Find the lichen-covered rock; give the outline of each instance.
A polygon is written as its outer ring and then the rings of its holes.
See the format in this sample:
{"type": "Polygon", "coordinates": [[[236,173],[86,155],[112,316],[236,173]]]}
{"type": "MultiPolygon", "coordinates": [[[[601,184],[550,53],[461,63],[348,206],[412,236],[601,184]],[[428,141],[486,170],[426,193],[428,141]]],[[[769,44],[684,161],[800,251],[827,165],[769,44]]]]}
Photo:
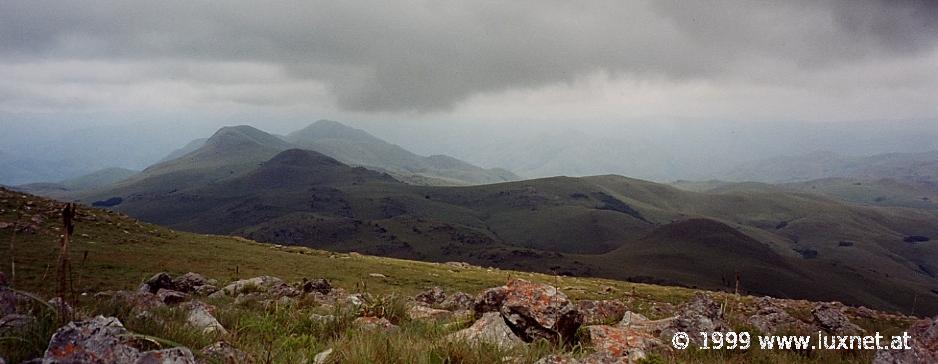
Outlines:
{"type": "Polygon", "coordinates": [[[576,308],[564,294],[551,285],[535,283],[520,279],[512,279],[506,286],[506,294],[499,311],[508,323],[527,341],[532,341],[539,338],[554,342],[562,340],[570,340],[583,322],[583,318],[576,308]]]}
{"type": "Polygon", "coordinates": [[[447,298],[445,293],[442,288],[438,287],[433,287],[428,290],[420,293],[415,296],[415,301],[429,306],[439,305],[443,303],[447,298]]]}
{"type": "Polygon", "coordinates": [[[448,294],[446,298],[440,305],[441,308],[454,311],[461,310],[469,310],[473,308],[474,302],[474,298],[470,295],[463,292],[455,292],[457,293],[448,294]]]}
{"type": "Polygon", "coordinates": [[[174,305],[185,301],[188,297],[188,295],[182,292],[170,289],[160,288],[156,294],[160,301],[167,305],[174,305]]]}
{"type": "Polygon", "coordinates": [[[332,289],[331,283],[327,279],[322,278],[312,280],[303,282],[302,287],[304,293],[308,293],[317,292],[321,294],[325,295],[329,294],[332,289]]]}
{"type": "Polygon", "coordinates": [[[235,364],[246,363],[244,364],[255,363],[254,359],[248,354],[236,348],[230,344],[224,341],[220,341],[207,346],[201,350],[201,354],[205,357],[209,359],[214,363],[235,364]]]}
{"type": "Polygon", "coordinates": [[[436,309],[429,307],[421,305],[413,305],[408,311],[408,315],[411,319],[416,320],[442,320],[447,318],[452,317],[453,313],[451,311],[436,309]]]}
{"type": "Polygon", "coordinates": [[[44,364],[62,363],[121,364],[185,364],[196,363],[192,354],[187,348],[176,348],[143,352],[123,342],[123,336],[128,333],[118,319],[110,317],[97,316],[91,319],[71,322],[58,329],[51,339],[42,360],[44,364]]]}
{"type": "Polygon", "coordinates": [[[187,313],[187,323],[191,326],[201,330],[205,334],[220,334],[224,335],[228,333],[226,329],[220,324],[214,316],[214,307],[199,301],[190,301],[181,306],[187,313]]]}
{"type": "Polygon", "coordinates": [[[665,347],[661,341],[647,332],[631,329],[625,329],[611,326],[601,325],[595,325],[587,327],[591,345],[597,353],[604,353],[613,358],[625,358],[627,362],[632,362],[640,360],[646,357],[648,351],[665,347]]]}
{"type": "MultiPolygon", "coordinates": [[[[903,349],[887,350],[877,350],[872,364],[929,364],[938,363],[938,317],[915,321],[907,331],[910,338],[909,342],[910,350],[903,349]]],[[[890,345],[884,342],[883,345],[890,345]]]]}
{"type": "Polygon", "coordinates": [[[866,332],[862,328],[852,323],[844,313],[842,305],[835,303],[816,303],[812,310],[812,314],[819,327],[827,333],[835,335],[857,335],[866,332]]]}
{"type": "Polygon", "coordinates": [[[354,326],[366,331],[377,330],[391,330],[399,328],[386,319],[384,318],[366,316],[356,318],[353,322],[354,326]]]}
{"type": "Polygon", "coordinates": [[[622,319],[626,311],[625,305],[619,301],[611,300],[581,300],[576,303],[577,310],[583,315],[584,325],[596,325],[616,323],[622,319]]]}
{"type": "Polygon", "coordinates": [[[470,327],[453,333],[448,338],[455,340],[462,340],[471,343],[485,343],[497,346],[503,348],[508,348],[519,344],[523,344],[523,340],[514,333],[499,312],[487,312],[470,327]]]}
{"type": "Polygon", "coordinates": [[[161,272],[156,274],[155,274],[148,279],[138,288],[138,292],[144,292],[157,293],[159,289],[163,288],[166,289],[174,289],[172,277],[166,272],[161,272]]]}
{"type": "MultiPolygon", "coordinates": [[[[703,294],[699,292],[688,302],[678,307],[677,311],[679,314],[668,322],[667,326],[662,329],[660,336],[663,339],[669,340],[677,332],[697,333],[698,332],[724,332],[729,331],[729,327],[724,322],[719,304],[703,294]]],[[[697,335],[690,335],[690,341],[696,345],[701,345],[701,337],[697,335]]]]}
{"type": "Polygon", "coordinates": [[[782,308],[775,304],[773,300],[767,297],[761,297],[756,302],[758,309],[748,320],[749,323],[760,330],[764,333],[771,334],[786,332],[793,330],[796,332],[807,334],[813,331],[809,325],[798,319],[792,316],[782,308]]]}
{"type": "Polygon", "coordinates": [[[219,289],[215,285],[207,284],[205,285],[196,286],[193,290],[192,293],[199,296],[209,296],[219,291],[219,289]]]}

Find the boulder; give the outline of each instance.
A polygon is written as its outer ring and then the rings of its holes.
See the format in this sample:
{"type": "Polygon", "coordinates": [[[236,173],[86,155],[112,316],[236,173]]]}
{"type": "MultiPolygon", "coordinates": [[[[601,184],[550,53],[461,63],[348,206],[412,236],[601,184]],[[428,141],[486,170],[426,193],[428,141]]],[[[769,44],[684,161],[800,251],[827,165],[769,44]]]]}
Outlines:
{"type": "Polygon", "coordinates": [[[190,301],[182,306],[187,313],[187,324],[198,329],[202,330],[203,334],[219,334],[226,335],[228,332],[217,320],[213,315],[214,311],[214,307],[199,301],[190,301]]]}
{"type": "Polygon", "coordinates": [[[317,292],[321,294],[325,295],[329,294],[332,289],[331,283],[327,280],[323,278],[308,281],[304,281],[302,288],[304,293],[308,293],[317,292]]]}
{"type": "Polygon", "coordinates": [[[233,282],[222,288],[220,292],[224,292],[225,295],[233,296],[237,296],[243,293],[256,292],[266,292],[274,286],[278,286],[285,283],[281,279],[269,276],[260,276],[252,278],[239,280],[233,282]]]}
{"type": "Polygon", "coordinates": [[[236,348],[230,344],[224,341],[219,341],[201,349],[201,354],[206,358],[210,359],[213,363],[236,364],[243,363],[247,364],[255,362],[253,358],[248,354],[236,348]]]}
{"type": "Polygon", "coordinates": [[[445,293],[442,288],[438,287],[433,287],[426,291],[420,293],[415,296],[415,301],[429,306],[440,305],[445,301],[447,297],[445,293]]]}
{"type": "Polygon", "coordinates": [[[313,360],[313,364],[325,364],[332,353],[334,349],[330,348],[329,348],[315,355],[313,360]]]}
{"type": "Polygon", "coordinates": [[[505,286],[501,286],[487,289],[483,291],[476,297],[473,305],[473,309],[475,312],[477,318],[481,317],[484,313],[491,312],[495,312],[499,311],[508,291],[505,286]]]}
{"type": "Polygon", "coordinates": [[[501,348],[509,348],[519,344],[523,344],[523,340],[512,331],[512,330],[499,312],[489,312],[483,314],[471,327],[461,330],[449,335],[448,338],[454,340],[460,340],[474,344],[485,343],[497,346],[501,348]]]}
{"type": "Polygon", "coordinates": [[[167,305],[174,305],[183,302],[188,299],[188,295],[182,292],[170,289],[160,288],[156,294],[160,301],[167,305]]]}
{"type": "Polygon", "coordinates": [[[650,320],[646,317],[638,313],[627,311],[623,316],[621,321],[615,326],[623,329],[641,331],[652,335],[658,337],[661,332],[662,331],[667,328],[676,317],[673,317],[660,320],[650,320]]]}
{"type": "Polygon", "coordinates": [[[577,310],[583,315],[584,325],[594,325],[609,324],[619,322],[623,317],[626,311],[626,307],[623,303],[613,300],[581,300],[576,303],[577,310]]]}
{"type": "Polygon", "coordinates": [[[172,288],[179,291],[187,293],[191,293],[195,292],[197,287],[203,286],[211,284],[210,280],[197,273],[189,272],[179,276],[172,280],[172,288]]]}
{"type": "Polygon", "coordinates": [[[550,285],[535,283],[520,279],[512,279],[506,286],[506,294],[499,311],[512,328],[517,332],[527,341],[532,341],[536,339],[545,339],[552,342],[557,342],[561,340],[571,340],[583,321],[583,317],[566,296],[554,287],[550,285]]]}
{"type": "MultiPolygon", "coordinates": [[[[872,362],[874,364],[925,364],[938,363],[938,317],[920,320],[913,323],[910,328],[906,331],[910,337],[909,344],[912,350],[898,349],[877,351],[872,362]]],[[[883,342],[882,345],[889,345],[890,343],[883,342]]]]}
{"type": "Polygon", "coordinates": [[[413,305],[408,311],[408,315],[411,319],[416,320],[442,320],[447,318],[452,317],[453,313],[451,311],[436,309],[429,307],[421,305],[413,305]]]}
{"type": "Polygon", "coordinates": [[[216,286],[209,284],[197,286],[193,289],[192,293],[199,296],[209,296],[219,291],[219,290],[216,286]]]}
{"type": "Polygon", "coordinates": [[[587,327],[590,343],[597,353],[608,354],[607,356],[613,358],[622,358],[624,362],[631,363],[645,358],[648,351],[665,347],[662,341],[648,333],[639,330],[627,329],[604,325],[594,325],[587,327]]]}
{"type": "Polygon", "coordinates": [[[183,364],[196,363],[192,354],[187,348],[176,348],[153,351],[142,352],[124,342],[122,337],[128,333],[118,319],[111,317],[97,316],[91,319],[80,321],[73,321],[58,329],[52,337],[42,359],[42,363],[46,364],[59,363],[102,363],[127,364],[162,363],[183,364]]]}
{"type": "Polygon", "coordinates": [[[749,324],[757,328],[764,333],[769,334],[778,334],[792,330],[799,333],[813,333],[811,327],[802,321],[792,316],[782,308],[775,304],[773,300],[767,297],[763,297],[756,300],[759,309],[751,316],[748,319],[749,324]]]}
{"type": "MultiPolygon", "coordinates": [[[[679,315],[669,320],[667,326],[662,329],[660,336],[663,339],[670,340],[673,335],[678,332],[696,333],[699,332],[724,332],[729,331],[729,327],[724,322],[719,304],[702,293],[697,293],[690,301],[676,308],[679,315]]],[[[698,335],[690,335],[691,342],[697,345],[701,345],[702,338],[698,335]]]]}
{"type": "Polygon", "coordinates": [[[469,310],[473,308],[474,298],[470,295],[463,292],[457,292],[447,296],[445,300],[440,304],[441,308],[454,311],[461,310],[469,310]]]}
{"type": "Polygon", "coordinates": [[[812,310],[812,314],[819,327],[826,332],[833,335],[859,335],[866,331],[852,323],[844,313],[844,309],[841,304],[833,303],[816,303],[812,310]]]}

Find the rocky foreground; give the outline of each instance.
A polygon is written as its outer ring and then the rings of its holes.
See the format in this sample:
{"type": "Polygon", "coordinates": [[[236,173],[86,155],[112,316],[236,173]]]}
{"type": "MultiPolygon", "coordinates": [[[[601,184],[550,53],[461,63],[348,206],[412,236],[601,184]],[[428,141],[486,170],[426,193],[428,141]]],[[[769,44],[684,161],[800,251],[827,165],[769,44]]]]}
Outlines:
{"type": "MultiPolygon", "coordinates": [[[[173,277],[167,273],[159,273],[142,283],[136,291],[105,291],[81,299],[84,309],[74,309],[58,298],[35,305],[36,296],[10,289],[0,281],[0,337],[24,335],[50,312],[64,325],[55,329],[42,356],[25,360],[30,363],[245,363],[272,362],[270,347],[263,358],[235,346],[244,327],[234,330],[222,323],[242,321],[217,318],[245,308],[269,314],[280,312],[301,313],[303,317],[291,316],[291,320],[308,322],[310,332],[332,327],[334,337],[352,332],[378,335],[403,330],[399,324],[433,326],[428,335],[435,345],[449,345],[448,362],[463,347],[522,355],[506,355],[496,360],[512,363],[631,363],[675,359],[675,350],[670,347],[671,337],[675,332],[701,332],[739,330],[740,323],[731,323],[725,312],[726,306],[701,293],[679,306],[664,309],[668,316],[653,320],[630,310],[626,303],[617,299],[573,301],[554,286],[513,278],[503,286],[488,288],[475,296],[434,287],[411,298],[376,297],[365,293],[350,293],[322,278],[289,283],[275,277],[262,276],[234,281],[223,286],[194,272],[173,277]],[[130,331],[118,317],[173,331],[188,330],[196,341],[211,342],[203,347],[192,348],[130,331]],[[100,314],[108,309],[115,315],[100,314]]],[[[757,310],[742,317],[744,327],[761,333],[810,334],[820,331],[835,335],[863,334],[866,330],[853,322],[850,317],[883,315],[872,310],[851,308],[835,303],[815,303],[808,320],[789,313],[788,301],[766,298],[756,300],[757,310]]],[[[917,321],[910,327],[914,351],[877,351],[873,363],[938,363],[938,318],[917,321]]],[[[354,361],[345,352],[329,346],[296,361],[314,363],[336,363],[354,361]]],[[[275,323],[270,335],[285,335],[275,323]]],[[[381,350],[401,350],[389,347],[381,350]]]]}

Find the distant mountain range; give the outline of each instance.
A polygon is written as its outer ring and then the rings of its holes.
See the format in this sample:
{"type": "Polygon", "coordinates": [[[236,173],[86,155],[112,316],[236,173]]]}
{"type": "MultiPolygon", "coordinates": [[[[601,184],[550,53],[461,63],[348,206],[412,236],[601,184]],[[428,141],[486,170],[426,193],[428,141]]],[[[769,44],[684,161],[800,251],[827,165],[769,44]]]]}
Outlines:
{"type": "MultiPolygon", "coordinates": [[[[476,264],[563,274],[586,275],[711,288],[727,288],[738,271],[746,291],[785,297],[828,299],[908,311],[917,299],[917,309],[938,312],[938,300],[918,298],[938,296],[938,238],[938,214],[921,210],[863,207],[820,196],[789,191],[770,186],[742,191],[691,192],[660,184],[611,175],[577,178],[559,177],[462,187],[412,185],[379,170],[348,165],[322,153],[293,147],[298,140],[333,140],[336,136],[321,131],[319,139],[302,137],[306,131],[280,138],[249,127],[224,127],[197,149],[175,159],[159,163],[115,185],[70,197],[123,212],[146,221],[195,232],[240,235],[262,241],[432,261],[465,261],[476,264]]],[[[326,122],[313,129],[328,130],[335,126],[326,122]]],[[[414,159],[390,158],[400,165],[414,159]]]]}

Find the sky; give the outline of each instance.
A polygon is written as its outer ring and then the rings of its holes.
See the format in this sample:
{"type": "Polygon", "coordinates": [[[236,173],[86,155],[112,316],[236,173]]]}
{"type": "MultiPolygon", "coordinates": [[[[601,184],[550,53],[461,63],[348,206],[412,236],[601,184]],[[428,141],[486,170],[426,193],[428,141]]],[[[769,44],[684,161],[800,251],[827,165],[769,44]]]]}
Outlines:
{"type": "Polygon", "coordinates": [[[162,131],[151,135],[160,152],[225,125],[248,123],[281,134],[318,119],[332,119],[402,133],[402,129],[446,125],[481,128],[523,122],[564,130],[595,122],[640,126],[667,120],[695,120],[737,123],[840,123],[878,121],[938,120],[938,1],[809,0],[767,1],[596,0],[587,2],[540,0],[484,1],[313,1],[96,0],[92,1],[3,0],[0,4],[0,122],[9,132],[0,137],[0,150],[25,150],[24,139],[61,130],[115,128],[162,131]]]}

